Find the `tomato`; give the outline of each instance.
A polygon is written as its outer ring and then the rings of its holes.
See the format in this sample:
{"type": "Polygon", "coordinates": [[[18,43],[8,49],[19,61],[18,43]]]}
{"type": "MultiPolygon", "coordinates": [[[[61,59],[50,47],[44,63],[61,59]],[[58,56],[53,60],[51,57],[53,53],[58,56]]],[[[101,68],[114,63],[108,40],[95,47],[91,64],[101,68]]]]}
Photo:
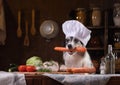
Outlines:
{"type": "Polygon", "coordinates": [[[36,70],[35,66],[27,66],[26,69],[27,72],[35,72],[36,70]]]}
{"type": "Polygon", "coordinates": [[[26,65],[21,65],[18,67],[18,71],[21,72],[26,72],[26,65]]]}

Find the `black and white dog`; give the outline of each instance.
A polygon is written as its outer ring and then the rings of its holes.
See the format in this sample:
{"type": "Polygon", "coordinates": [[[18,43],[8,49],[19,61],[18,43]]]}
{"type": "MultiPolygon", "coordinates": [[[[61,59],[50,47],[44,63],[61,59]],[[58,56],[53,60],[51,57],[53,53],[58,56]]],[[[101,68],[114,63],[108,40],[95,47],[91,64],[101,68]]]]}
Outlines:
{"type": "MultiPolygon", "coordinates": [[[[87,51],[85,53],[75,52],[69,51],[71,52],[65,52],[63,53],[63,57],[65,64],[66,67],[68,68],[72,68],[75,67],[73,68],[86,67],[91,67],[89,68],[94,67],[90,57],[87,51]]],[[[71,49],[75,49],[77,47],[84,47],[83,43],[78,39],[74,37],[70,36],[72,37],[67,37],[66,40],[66,48],[71,49]]]]}
{"type": "Polygon", "coordinates": [[[91,30],[87,29],[83,24],[76,20],[69,20],[65,21],[62,25],[62,29],[64,34],[65,34],[66,44],[65,43],[66,48],[71,50],[70,52],[65,52],[63,53],[63,57],[65,64],[66,67],[69,68],[76,68],[85,67],[92,68],[94,67],[92,62],[90,56],[87,51],[83,53],[84,52],[77,52],[73,51],[70,49],[75,49],[77,47],[85,47],[87,44],[91,36],[90,33],[91,35],[91,30]]]}

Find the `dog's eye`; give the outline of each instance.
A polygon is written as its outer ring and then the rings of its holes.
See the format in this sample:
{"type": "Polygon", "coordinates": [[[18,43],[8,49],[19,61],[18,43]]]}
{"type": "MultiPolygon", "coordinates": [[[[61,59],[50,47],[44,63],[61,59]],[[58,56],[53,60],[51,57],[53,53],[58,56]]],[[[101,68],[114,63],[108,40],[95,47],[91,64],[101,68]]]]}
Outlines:
{"type": "Polygon", "coordinates": [[[79,40],[78,39],[74,39],[74,41],[76,44],[79,40]]]}

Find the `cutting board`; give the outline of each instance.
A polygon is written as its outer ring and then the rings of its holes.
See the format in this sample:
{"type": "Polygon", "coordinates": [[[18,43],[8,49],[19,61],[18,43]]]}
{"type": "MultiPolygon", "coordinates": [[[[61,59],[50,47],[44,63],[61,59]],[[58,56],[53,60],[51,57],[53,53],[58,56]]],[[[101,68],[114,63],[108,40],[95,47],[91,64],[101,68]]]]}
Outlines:
{"type": "Polygon", "coordinates": [[[73,74],[69,72],[16,72],[14,73],[19,73],[27,75],[40,75],[45,73],[56,74],[73,74]]]}

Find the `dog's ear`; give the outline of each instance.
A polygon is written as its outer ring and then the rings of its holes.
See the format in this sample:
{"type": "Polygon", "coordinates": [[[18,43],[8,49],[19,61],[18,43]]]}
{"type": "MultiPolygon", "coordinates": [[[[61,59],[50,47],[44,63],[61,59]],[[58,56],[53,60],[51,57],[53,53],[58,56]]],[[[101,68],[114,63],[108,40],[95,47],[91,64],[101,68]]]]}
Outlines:
{"type": "Polygon", "coordinates": [[[83,46],[85,45],[80,41],[80,42],[82,45],[83,46]]]}
{"type": "Polygon", "coordinates": [[[84,45],[82,42],[82,41],[79,40],[79,42],[80,42],[83,47],[84,45]]]}
{"type": "Polygon", "coordinates": [[[68,43],[69,41],[69,39],[65,39],[65,42],[68,43]]]}

